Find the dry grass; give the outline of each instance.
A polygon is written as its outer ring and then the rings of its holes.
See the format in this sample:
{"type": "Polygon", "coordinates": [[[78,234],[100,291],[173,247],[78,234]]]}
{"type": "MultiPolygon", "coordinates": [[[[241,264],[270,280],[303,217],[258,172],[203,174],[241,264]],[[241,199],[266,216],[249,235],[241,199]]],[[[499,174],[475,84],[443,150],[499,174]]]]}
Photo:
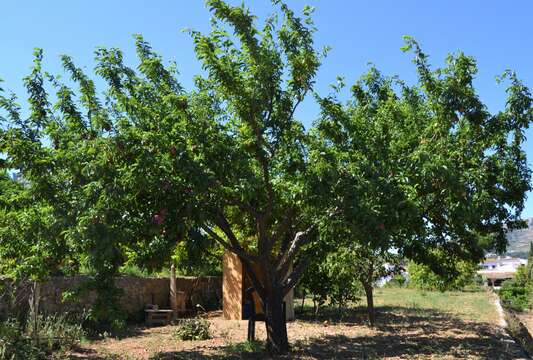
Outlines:
{"type": "MultiPolygon", "coordinates": [[[[365,325],[364,307],[355,307],[340,314],[332,309],[326,309],[318,320],[311,316],[309,308],[299,315],[300,320],[288,323],[288,332],[292,347],[291,359],[409,359],[515,359],[520,357],[519,351],[512,343],[504,342],[500,338],[496,312],[486,292],[435,293],[406,289],[381,289],[376,292],[376,304],[378,308],[378,325],[374,330],[365,325]]],[[[134,328],[128,337],[121,339],[109,339],[88,344],[77,354],[73,354],[73,358],[83,359],[258,359],[266,357],[261,343],[265,338],[264,326],[258,323],[257,338],[261,341],[256,344],[245,343],[247,322],[243,321],[224,321],[218,313],[211,313],[210,320],[213,338],[205,341],[179,341],[173,337],[174,326],[154,328],[134,328]]]]}

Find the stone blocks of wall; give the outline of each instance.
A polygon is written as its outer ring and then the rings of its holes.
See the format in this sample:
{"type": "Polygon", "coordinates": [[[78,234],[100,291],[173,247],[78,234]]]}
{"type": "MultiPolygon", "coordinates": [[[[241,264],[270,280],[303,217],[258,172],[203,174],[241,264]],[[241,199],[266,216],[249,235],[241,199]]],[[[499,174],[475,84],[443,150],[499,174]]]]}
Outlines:
{"type": "MultiPolygon", "coordinates": [[[[144,307],[148,304],[156,304],[161,308],[169,308],[170,278],[151,278],[128,276],[122,276],[115,279],[117,287],[123,291],[119,303],[121,308],[130,318],[138,320],[142,319],[144,307]]],[[[40,312],[45,314],[68,313],[74,312],[79,313],[91,308],[97,295],[93,292],[84,292],[70,300],[65,301],[63,294],[68,291],[75,291],[82,286],[88,280],[87,276],[80,275],[71,277],[53,277],[41,283],[40,312]]],[[[183,291],[187,297],[187,306],[192,309],[198,304],[208,310],[220,307],[222,292],[222,277],[208,277],[177,277],[177,291],[183,291]]],[[[0,279],[0,316],[15,312],[25,312],[28,308],[28,303],[31,292],[31,287],[29,283],[23,283],[18,285],[15,292],[13,292],[9,281],[0,279]],[[16,295],[10,297],[10,293],[16,295]]]]}

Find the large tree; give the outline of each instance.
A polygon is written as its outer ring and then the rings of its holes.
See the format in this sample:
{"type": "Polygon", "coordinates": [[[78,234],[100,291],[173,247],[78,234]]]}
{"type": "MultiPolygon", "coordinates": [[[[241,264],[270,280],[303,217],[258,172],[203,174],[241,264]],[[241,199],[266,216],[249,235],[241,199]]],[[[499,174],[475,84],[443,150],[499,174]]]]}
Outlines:
{"type": "Polygon", "coordinates": [[[268,350],[274,353],[288,352],[288,340],[282,305],[284,297],[297,283],[308,263],[304,260],[294,263],[299,250],[309,239],[316,222],[328,216],[330,210],[325,207],[317,207],[307,185],[309,166],[306,150],[306,134],[302,123],[295,119],[295,110],[312,89],[321,54],[313,47],[313,31],[310,8],[305,8],[303,20],[282,3],[279,14],[269,17],[261,29],[256,28],[254,17],[243,7],[232,7],[221,1],[207,1],[214,14],[213,30],[207,35],[191,31],[196,47],[196,51],[207,72],[207,77],[198,80],[199,96],[216,97],[217,115],[196,120],[190,132],[204,176],[209,197],[204,204],[206,217],[201,226],[203,230],[241,258],[265,309],[268,350]],[[311,220],[312,208],[318,214],[315,221],[311,220]]]}
{"type": "MultiPolygon", "coordinates": [[[[307,188],[306,134],[301,123],[294,118],[297,107],[311,90],[321,55],[313,46],[313,28],[308,7],[302,20],[283,4],[279,4],[279,12],[267,19],[263,29],[255,28],[255,18],[243,7],[232,7],[221,1],[207,1],[214,16],[212,33],[205,35],[191,30],[198,57],[206,68],[206,75],[195,79],[196,88],[187,94],[178,83],[174,67],[165,67],[160,59],[141,38],[137,37],[138,70],[125,66],[120,50],[101,48],[96,51],[96,72],[107,84],[103,98],[97,95],[95,83],[65,55],[62,60],[66,73],[78,87],[77,91],[41,69],[42,52],[37,50],[33,72],[24,80],[28,91],[29,117],[23,117],[14,97],[3,96],[0,103],[4,111],[1,152],[6,154],[6,167],[23,175],[29,185],[23,191],[30,199],[37,200],[50,215],[51,228],[57,230],[52,236],[76,268],[87,267],[94,276],[89,285],[100,294],[92,315],[97,320],[114,324],[118,293],[113,285],[113,278],[127,257],[144,266],[158,266],[176,243],[191,233],[209,236],[241,258],[262,301],[266,312],[267,346],[271,352],[284,353],[289,349],[282,304],[284,297],[299,280],[306,262],[295,263],[296,255],[308,239],[315,223],[329,214],[328,209],[315,206],[307,188]],[[316,221],[309,220],[313,208],[319,214],[316,221]]],[[[14,264],[22,253],[9,252],[11,245],[21,241],[29,247],[36,228],[21,233],[10,231],[6,220],[0,244],[4,264],[14,264]]],[[[51,258],[46,267],[51,272],[64,269],[63,259],[51,258]]],[[[33,220],[41,218],[31,201],[18,211],[34,211],[33,220]]]]}
{"type": "Polygon", "coordinates": [[[23,117],[14,97],[0,96],[0,106],[6,110],[2,118],[1,151],[6,157],[3,166],[21,175],[23,183],[3,208],[0,248],[2,271],[24,278],[40,278],[51,274],[75,272],[84,267],[92,275],[87,288],[97,290],[98,297],[90,316],[95,322],[110,328],[121,324],[120,312],[116,305],[119,294],[112,280],[127,257],[144,267],[157,267],[170,258],[171,250],[179,240],[187,237],[188,217],[194,205],[194,197],[183,175],[187,165],[186,157],[178,156],[187,145],[180,127],[186,116],[187,97],[175,79],[175,68],[163,66],[161,60],[142,39],[137,37],[137,52],[140,62],[138,73],[124,66],[120,50],[100,48],[96,52],[96,72],[109,84],[103,100],[99,98],[93,81],[67,56],[61,57],[65,72],[80,89],[75,91],[41,69],[42,51],[36,50],[32,73],[24,79],[28,94],[29,116],[23,117]]]}
{"type": "Polygon", "coordinates": [[[339,254],[345,254],[347,249],[360,246],[371,252],[385,253],[393,251],[427,265],[447,281],[458,275],[456,262],[480,262],[487,250],[504,251],[506,244],[505,232],[523,225],[520,216],[526,194],[531,189],[530,172],[522,146],[525,139],[524,132],[533,120],[532,99],[529,91],[512,72],[507,71],[503,77],[509,80],[506,108],[495,114],[490,113],[477,94],[473,83],[477,69],[474,59],[461,53],[448,56],[445,67],[433,70],[416,42],[407,37],[405,50],[414,49],[418,80],[417,85],[409,86],[396,78],[386,78],[374,67],[351,88],[351,99],[346,103],[340,103],[337,93],[343,86],[336,86],[336,92],[319,100],[323,111],[313,130],[311,157],[316,164],[314,174],[318,182],[326,182],[338,201],[341,225],[332,240],[339,245],[339,254]]]}
{"type": "Polygon", "coordinates": [[[42,53],[37,50],[33,72],[24,80],[28,91],[29,117],[23,117],[14,97],[0,96],[3,112],[0,151],[6,156],[5,167],[20,172],[26,182],[15,202],[3,209],[10,218],[24,213],[32,215],[23,232],[9,231],[10,221],[5,219],[0,239],[1,265],[14,266],[25,249],[37,250],[47,273],[65,268],[64,260],[45,252],[48,231],[72,268],[88,267],[94,277],[90,284],[100,295],[93,316],[113,322],[117,293],[112,280],[127,257],[144,266],[155,267],[169,257],[177,243],[194,235],[209,236],[240,257],[266,309],[267,348],[275,354],[289,351],[282,299],[299,280],[309,261],[298,255],[317,227],[322,227],[333,213],[348,219],[362,208],[357,199],[367,193],[364,206],[375,196],[381,196],[385,204],[406,201],[396,205],[404,217],[406,208],[413,222],[391,218],[382,222],[368,221],[369,243],[394,246],[413,258],[430,259],[427,249],[437,245],[457,257],[482,257],[478,234],[498,234],[496,243],[503,246],[504,224],[512,227],[523,204],[524,192],[529,189],[529,173],[521,147],[524,129],[531,120],[531,100],[526,88],[513,77],[507,110],[491,117],[472,90],[473,61],[465,56],[455,57],[441,75],[430,71],[423,54],[417,51],[420,88],[403,87],[399,94],[373,80],[369,89],[354,89],[354,103],[347,108],[332,99],[320,100],[324,113],[334,109],[332,120],[348,140],[344,145],[324,132],[323,150],[316,149],[294,112],[312,89],[322,54],[314,48],[311,9],[305,7],[302,19],[281,2],[273,1],[280,9],[258,30],[255,17],[244,7],[233,7],[220,0],[206,1],[214,15],[210,34],[190,31],[198,57],[205,69],[205,75],[195,78],[195,88],[187,93],[177,81],[175,67],[167,67],[141,38],[137,37],[138,70],[125,66],[120,50],[100,48],[96,53],[96,72],[107,84],[103,97],[97,96],[96,84],[68,57],[62,57],[64,68],[77,90],[41,70],[42,53]],[[351,183],[364,163],[364,178],[388,171],[395,163],[363,157],[380,155],[372,147],[396,148],[392,158],[402,170],[390,174],[395,180],[391,189],[383,179],[367,188],[367,180],[351,183]],[[371,126],[352,127],[352,106],[360,124],[369,121],[371,126]],[[365,132],[368,128],[382,144],[374,144],[365,132]],[[37,246],[32,246],[33,234],[39,234],[37,246]],[[330,159],[328,146],[338,147],[330,159]],[[416,236],[391,236],[411,233],[414,226],[416,236]]]}

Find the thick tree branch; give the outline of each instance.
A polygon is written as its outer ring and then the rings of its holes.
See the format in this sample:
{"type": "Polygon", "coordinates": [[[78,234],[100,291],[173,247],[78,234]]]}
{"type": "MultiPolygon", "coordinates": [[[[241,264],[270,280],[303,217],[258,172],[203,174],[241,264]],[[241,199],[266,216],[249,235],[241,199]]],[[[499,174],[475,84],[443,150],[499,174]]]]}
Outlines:
{"type": "Polygon", "coordinates": [[[222,230],[229,240],[232,246],[237,247],[235,248],[240,248],[240,246],[239,242],[237,238],[233,232],[229,223],[220,209],[217,209],[215,219],[215,224],[222,230]]]}
{"type": "Polygon", "coordinates": [[[295,269],[292,272],[286,279],[284,282],[283,289],[283,296],[286,296],[295,285],[296,285],[303,275],[305,271],[309,265],[310,261],[306,258],[302,258],[299,262],[295,269]]]}
{"type": "MultiPolygon", "coordinates": [[[[292,262],[296,256],[301,247],[309,241],[311,232],[315,230],[318,225],[319,221],[317,220],[304,231],[297,232],[292,241],[288,250],[280,251],[277,260],[277,268],[278,274],[285,274],[288,270],[292,262]]],[[[338,214],[340,210],[337,208],[327,212],[327,218],[330,218],[338,214]]]]}
{"type": "Polygon", "coordinates": [[[281,256],[277,262],[277,266],[276,269],[279,276],[284,276],[287,272],[292,262],[296,256],[298,251],[303,245],[309,241],[311,231],[315,228],[316,224],[314,224],[304,231],[297,232],[292,241],[290,246],[288,250],[279,254],[281,256]]]}
{"type": "Polygon", "coordinates": [[[247,253],[240,245],[235,246],[226,241],[213,230],[208,226],[204,224],[200,227],[204,231],[215,240],[221,244],[224,248],[236,254],[240,257],[247,260],[252,262],[257,261],[256,257],[247,253]]]}
{"type": "Polygon", "coordinates": [[[284,218],[278,223],[276,228],[272,234],[271,248],[277,239],[282,238],[280,249],[280,253],[284,253],[288,247],[290,242],[290,238],[287,233],[292,224],[294,216],[295,210],[292,206],[287,212],[284,218]]]}
{"type": "Polygon", "coordinates": [[[249,254],[239,245],[236,247],[226,241],[220,236],[205,224],[200,227],[206,232],[206,233],[222,245],[226,249],[234,253],[238,256],[244,267],[246,273],[262,300],[265,298],[265,292],[264,287],[256,275],[253,271],[252,263],[259,261],[255,256],[249,254]]]}

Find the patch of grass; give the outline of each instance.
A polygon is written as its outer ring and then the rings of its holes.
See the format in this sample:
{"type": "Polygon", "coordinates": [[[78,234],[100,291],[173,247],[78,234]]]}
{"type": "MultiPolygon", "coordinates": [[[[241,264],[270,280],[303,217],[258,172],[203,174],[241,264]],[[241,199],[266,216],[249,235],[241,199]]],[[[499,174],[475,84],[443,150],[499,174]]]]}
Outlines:
{"type": "Polygon", "coordinates": [[[244,341],[246,342],[235,343],[231,343],[226,346],[225,352],[229,355],[259,355],[265,353],[265,349],[263,343],[258,341],[244,341]]]}
{"type": "MultiPolygon", "coordinates": [[[[377,313],[383,312],[394,311],[406,314],[420,315],[425,314],[452,314],[462,320],[473,320],[488,323],[494,323],[498,322],[498,316],[490,300],[485,291],[478,287],[471,288],[466,291],[448,291],[444,292],[395,287],[375,288],[374,301],[377,313]]],[[[322,308],[316,318],[312,311],[312,304],[311,300],[306,300],[303,310],[301,308],[301,300],[296,300],[295,309],[299,319],[310,321],[328,321],[332,323],[345,322],[364,323],[366,319],[366,302],[351,303],[348,307],[340,309],[327,305],[322,308]]]]}
{"type": "Polygon", "coordinates": [[[377,308],[382,307],[400,307],[409,310],[433,310],[445,313],[452,313],[464,320],[474,320],[492,323],[496,321],[497,315],[493,310],[493,306],[490,302],[490,300],[486,293],[482,291],[449,291],[445,292],[433,291],[422,291],[414,289],[404,288],[384,288],[375,290],[375,303],[377,308]]]}

